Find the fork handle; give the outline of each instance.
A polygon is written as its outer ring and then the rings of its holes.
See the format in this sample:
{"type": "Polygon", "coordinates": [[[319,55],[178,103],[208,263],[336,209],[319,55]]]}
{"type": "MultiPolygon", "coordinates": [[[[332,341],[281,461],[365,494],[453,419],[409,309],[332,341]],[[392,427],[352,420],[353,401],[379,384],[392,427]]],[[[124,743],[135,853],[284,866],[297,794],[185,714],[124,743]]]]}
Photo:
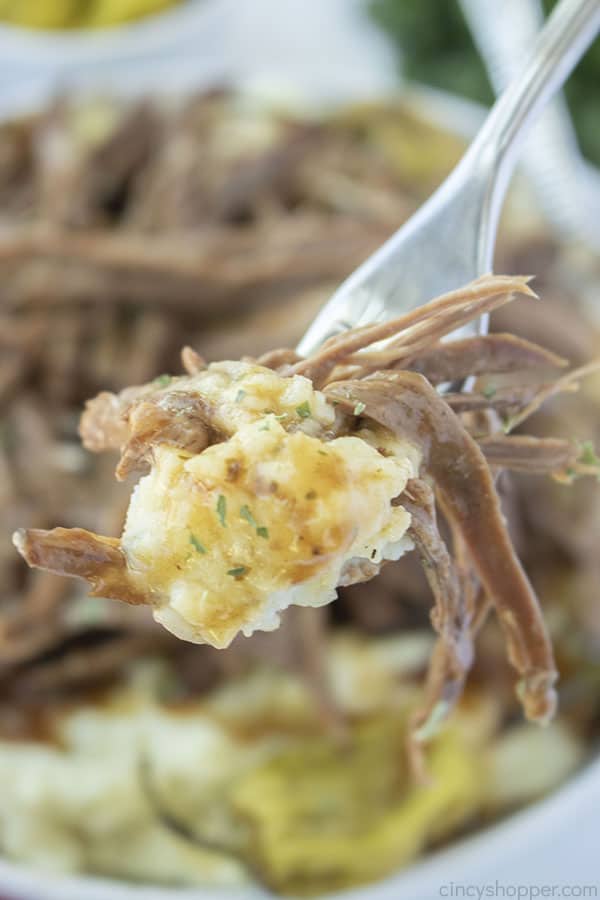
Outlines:
{"type": "MultiPolygon", "coordinates": [[[[472,163],[474,157],[478,157],[490,172],[489,185],[482,213],[478,252],[480,272],[491,270],[496,226],[506,189],[516,161],[518,149],[525,133],[549,97],[559,89],[600,29],[600,0],[560,0],[538,37],[529,60],[520,78],[514,79],[496,103],[467,155],[472,163]]],[[[503,13],[499,6],[498,15],[503,13]]]]}

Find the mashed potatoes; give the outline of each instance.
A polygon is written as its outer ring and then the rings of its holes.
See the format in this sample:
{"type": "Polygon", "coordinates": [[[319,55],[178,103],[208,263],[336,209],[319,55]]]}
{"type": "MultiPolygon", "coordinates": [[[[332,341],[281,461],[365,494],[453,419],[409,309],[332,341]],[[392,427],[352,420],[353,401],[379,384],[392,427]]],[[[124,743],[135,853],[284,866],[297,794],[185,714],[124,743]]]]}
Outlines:
{"type": "Polygon", "coordinates": [[[272,630],[279,625],[279,612],[291,604],[318,606],[333,600],[337,586],[352,568],[398,558],[411,545],[405,535],[411,518],[401,506],[391,506],[416,471],[415,455],[408,447],[390,446],[390,435],[364,430],[360,435],[325,439],[336,415],[334,407],[302,377],[285,378],[263,367],[244,363],[220,363],[185,381],[187,390],[195,390],[214,408],[211,422],[228,438],[192,456],[164,443],[153,450],[152,468],[134,490],[121,543],[130,569],[153,593],[156,619],[181,638],[225,648],[240,631],[249,636],[255,629],[272,630]]]}
{"type": "Polygon", "coordinates": [[[378,424],[362,428],[364,403],[344,412],[300,375],[285,376],[253,362],[222,362],[180,378],[161,377],[150,384],[124,391],[121,395],[101,394],[88,407],[81,422],[85,445],[95,449],[121,448],[117,477],[146,471],[133,492],[121,540],[76,528],[18,530],[13,541],[30,565],[89,579],[93,595],[151,605],[156,619],[180,638],[226,648],[237,634],[276,629],[280,612],[291,604],[318,607],[335,598],[337,586],[371,579],[385,560],[395,560],[413,546],[407,535],[411,516],[400,504],[408,480],[418,475],[420,456],[416,448],[378,424]]]}
{"type": "Polygon", "coordinates": [[[167,662],[146,660],[131,667],[125,681],[100,698],[54,713],[48,725],[52,743],[0,740],[0,844],[7,858],[49,872],[90,873],[163,884],[209,885],[255,891],[250,885],[256,878],[281,893],[320,893],[374,879],[406,863],[428,845],[447,837],[481,811],[492,815],[556,787],[582,761],[583,744],[565,725],[540,730],[528,724],[511,729],[498,740],[503,705],[489,693],[472,692],[449,728],[433,740],[428,753],[432,781],[416,786],[407,774],[405,749],[407,716],[419,694],[418,679],[431,651],[431,633],[417,631],[378,639],[343,631],[327,641],[326,680],[340,709],[349,716],[350,730],[342,746],[337,735],[325,731],[314,696],[300,677],[262,663],[201,697],[172,705],[160,699],[176,675],[167,662]],[[535,778],[531,774],[531,759],[537,760],[535,778]]]}
{"type": "MultiPolygon", "coordinates": [[[[303,680],[284,671],[261,664],[197,699],[171,706],[158,699],[176,676],[166,662],[147,660],[132,667],[125,682],[96,701],[79,704],[52,717],[51,743],[0,740],[0,843],[7,858],[50,872],[85,872],[121,878],[171,884],[229,886],[252,881],[258,823],[273,818],[274,825],[286,808],[279,796],[272,798],[272,812],[264,792],[253,802],[263,778],[263,768],[294,748],[300,755],[304,780],[310,772],[312,747],[323,742],[329,753],[340,754],[334,737],[325,735],[314,699],[303,680]]],[[[328,679],[344,710],[347,682],[355,686],[354,705],[359,703],[363,716],[389,719],[401,729],[408,703],[414,701],[416,686],[412,679],[425,663],[432,643],[427,633],[371,641],[350,633],[333,641],[328,653],[328,679]]],[[[394,766],[399,780],[404,778],[403,754],[384,739],[373,746],[375,768],[394,766]]],[[[362,793],[362,803],[383,805],[376,819],[392,806],[401,811],[406,800],[402,788],[383,797],[362,793]]],[[[458,810],[469,806],[477,784],[468,747],[462,767],[474,773],[455,795],[458,810]]],[[[438,821],[443,798],[427,820],[399,828],[398,841],[408,832],[417,846],[434,819],[438,821]]],[[[329,836],[346,832],[345,807],[327,806],[329,836]]],[[[363,757],[345,754],[349,790],[367,775],[361,767],[363,757]]],[[[289,821],[286,841],[293,847],[305,844],[305,822],[289,821]]],[[[361,855],[352,851],[343,869],[351,868],[361,855]]],[[[323,773],[315,772],[316,788],[323,787],[323,773]]],[[[446,796],[448,789],[441,781],[434,792],[446,796]]],[[[369,816],[363,826],[370,834],[375,824],[369,816]]],[[[294,801],[291,795],[286,799],[292,813],[294,801]]]]}

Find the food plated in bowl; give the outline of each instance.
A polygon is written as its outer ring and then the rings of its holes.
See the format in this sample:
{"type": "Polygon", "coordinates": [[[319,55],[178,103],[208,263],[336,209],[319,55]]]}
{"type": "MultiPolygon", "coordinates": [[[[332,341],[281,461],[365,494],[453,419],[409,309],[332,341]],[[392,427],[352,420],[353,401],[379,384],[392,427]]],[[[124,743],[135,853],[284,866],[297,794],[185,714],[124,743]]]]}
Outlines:
{"type": "MultiPolygon", "coordinates": [[[[429,787],[411,781],[406,752],[411,716],[422,700],[421,687],[432,645],[428,591],[411,559],[388,565],[376,581],[346,589],[334,604],[317,610],[288,609],[274,634],[237,639],[228,650],[186,646],[153,625],[144,607],[83,599],[87,591],[44,574],[28,575],[13,556],[7,557],[6,682],[5,729],[11,772],[23,760],[23,779],[10,778],[12,824],[2,839],[14,859],[147,880],[196,883],[258,879],[282,891],[322,892],[381,877],[421,852],[552,787],[580,764],[595,725],[591,681],[577,684],[588,633],[578,622],[574,590],[558,607],[554,636],[564,681],[572,673],[576,701],[548,731],[524,731],[493,624],[479,636],[483,644],[461,708],[428,747],[429,787]],[[75,796],[63,792],[71,764],[98,768],[98,751],[112,724],[116,751],[119,728],[130,753],[103,754],[102,772],[122,761],[116,792],[133,789],[132,806],[111,804],[107,815],[83,813],[112,794],[105,781],[79,796],[85,777],[72,779],[75,796]],[[516,790],[523,752],[545,760],[539,783],[516,790]],[[161,728],[181,748],[187,728],[192,770],[161,752],[161,728]],[[52,791],[31,790],[31,751],[52,791]],[[118,851],[136,819],[138,847],[125,857],[118,851]],[[27,829],[43,823],[47,836],[37,843],[27,829]],[[52,836],[64,852],[47,851],[52,836]],[[134,660],[152,657],[153,667],[134,660]]],[[[119,408],[118,390],[151,381],[117,421],[127,449],[119,474],[154,460],[161,480],[182,435],[173,432],[174,404],[193,387],[204,401],[193,439],[235,423],[231,440],[250,427],[253,440],[299,443],[325,452],[332,441],[361,440],[391,470],[399,454],[355,435],[311,435],[310,429],[331,430],[339,415],[347,431],[374,430],[369,398],[353,394],[378,381],[351,378],[326,400],[329,379],[313,372],[310,386],[302,359],[262,357],[274,346],[292,346],[331,286],[396,225],[401,203],[408,212],[437,175],[422,162],[430,131],[403,112],[367,108],[312,124],[241,107],[232,97],[214,95],[175,109],[61,106],[10,135],[30,148],[32,162],[17,184],[11,172],[13,217],[5,236],[6,307],[13,332],[30,340],[13,347],[9,407],[5,462],[20,495],[10,514],[10,527],[82,527],[103,534],[119,534],[130,488],[113,483],[112,466],[81,452],[75,431],[76,411],[95,391],[111,389],[105,409],[119,408]],[[256,358],[235,369],[204,365],[194,353],[186,353],[189,376],[163,376],[177,370],[177,352],[185,342],[214,359],[256,358]],[[36,483],[37,467],[19,452],[36,441],[21,438],[27,426],[48,437],[43,453],[55,469],[36,483]],[[218,397],[229,404],[222,421],[206,422],[207,377],[221,378],[218,397]],[[252,404],[268,382],[269,407],[252,404]],[[156,441],[156,413],[164,414],[162,441],[156,441]],[[229,396],[221,381],[241,376],[229,396]]],[[[235,479],[225,491],[219,479],[199,523],[217,531],[215,540],[183,521],[182,562],[173,558],[171,537],[149,551],[201,569],[221,536],[249,554],[261,552],[290,522],[236,493],[235,479]]],[[[563,547],[568,527],[540,523],[519,549],[534,580],[559,565],[566,580],[583,573],[583,545],[563,547]]],[[[552,346],[550,354],[523,343],[507,342],[551,370],[562,364],[556,353],[581,364],[595,354],[590,330],[584,348],[575,324],[569,332],[570,347],[552,346]]],[[[543,444],[568,454],[547,464],[548,471],[595,465],[587,421],[568,433],[569,445],[543,444]]],[[[494,407],[515,419],[519,404],[496,368],[478,393],[482,410],[494,407]]],[[[531,471],[510,500],[513,526],[530,521],[547,494],[532,497],[531,471]]],[[[146,480],[136,525],[138,538],[157,539],[152,504],[157,484],[146,480]]],[[[251,561],[244,557],[221,571],[236,608],[251,561]]],[[[83,431],[89,444],[114,422],[92,406],[83,431]]],[[[371,350],[371,360],[335,357],[335,365],[371,365],[371,377],[386,361],[371,350]]],[[[525,283],[498,281],[481,295],[490,302],[525,283]]],[[[172,508],[156,511],[177,529],[178,508],[190,514],[185,493],[172,508]]],[[[302,485],[301,510],[319,501],[317,486],[302,485]]],[[[539,695],[547,704],[551,668],[547,657],[539,695]]],[[[21,541],[22,549],[41,547],[38,531],[21,541]]],[[[406,488],[395,480],[388,489],[388,503],[406,488]]],[[[458,144],[448,137],[434,146],[458,153],[458,144]]],[[[537,239],[536,252],[554,253],[550,241],[537,239]]],[[[207,448],[218,465],[223,439],[207,448]]],[[[538,300],[515,302],[534,316],[538,300]]],[[[587,487],[587,509],[594,509],[594,491],[587,487]]],[[[204,447],[185,448],[201,461],[204,447]]],[[[529,270],[514,258],[509,270],[529,270]]],[[[189,423],[189,406],[175,423],[189,423]]],[[[359,508],[359,524],[373,529],[359,508]]]]}

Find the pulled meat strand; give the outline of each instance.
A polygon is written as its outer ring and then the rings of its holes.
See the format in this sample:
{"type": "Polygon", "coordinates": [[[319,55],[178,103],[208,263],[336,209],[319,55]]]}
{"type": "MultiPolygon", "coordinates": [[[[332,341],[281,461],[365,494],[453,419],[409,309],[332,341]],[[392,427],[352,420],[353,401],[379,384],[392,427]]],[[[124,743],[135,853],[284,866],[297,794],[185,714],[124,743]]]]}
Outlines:
{"type": "Polygon", "coordinates": [[[410,372],[381,373],[366,380],[329,385],[326,390],[328,397],[353,410],[359,402],[365,405],[365,414],[397,435],[414,443],[422,451],[425,470],[433,479],[444,500],[445,507],[463,536],[482,584],[492,598],[504,632],[510,661],[521,676],[517,691],[528,719],[545,722],[552,718],[557,699],[553,687],[557,676],[551,646],[535,594],[514,552],[503,518],[490,470],[479,447],[444,401],[422,375],[410,372]]]}
{"type": "Polygon", "coordinates": [[[22,674],[15,680],[16,696],[24,695],[41,697],[55,692],[70,690],[111,678],[134,658],[165,645],[166,641],[156,630],[150,633],[144,632],[120,635],[105,643],[77,650],[59,659],[32,665],[27,672],[22,674]]]}
{"type": "Polygon", "coordinates": [[[206,360],[190,346],[186,346],[182,348],[181,355],[181,359],[182,365],[186,373],[190,375],[194,375],[205,369],[207,365],[206,360]]]}
{"type": "Polygon", "coordinates": [[[483,393],[449,392],[444,394],[444,400],[456,414],[479,412],[486,410],[493,410],[498,413],[514,412],[525,407],[536,396],[540,389],[538,385],[519,385],[495,388],[491,391],[483,393]]]}
{"type": "Polygon", "coordinates": [[[80,528],[64,528],[58,527],[50,530],[36,529],[18,530],[13,537],[15,545],[28,564],[59,574],[85,578],[93,586],[90,595],[122,600],[133,605],[152,602],[150,597],[136,583],[127,566],[127,561],[118,539],[98,535],[80,528]]]}
{"type": "Polygon", "coordinates": [[[193,454],[201,453],[210,443],[216,442],[213,430],[207,423],[212,417],[205,400],[199,393],[170,391],[159,396],[141,400],[133,405],[128,416],[128,439],[124,446],[116,471],[117,480],[123,480],[131,473],[145,470],[144,462],[148,464],[153,447],[165,444],[193,454]]]}
{"type": "Polygon", "coordinates": [[[565,359],[539,345],[512,334],[496,333],[449,341],[445,343],[437,343],[423,355],[410,361],[406,367],[423,375],[434,385],[461,380],[471,376],[517,372],[540,368],[561,369],[568,364],[565,359]]]}
{"type": "Polygon", "coordinates": [[[411,515],[409,534],[413,540],[433,595],[435,604],[430,616],[432,626],[439,635],[431,657],[425,687],[425,697],[422,709],[418,710],[412,721],[412,736],[417,740],[425,740],[432,736],[461,696],[466,676],[473,662],[473,649],[470,632],[470,620],[466,594],[461,588],[456,570],[447,548],[438,531],[434,493],[427,483],[419,479],[411,479],[402,495],[402,505],[411,515]]]}
{"type": "MultiPolygon", "coordinates": [[[[402,358],[413,356],[458,327],[491,310],[510,302],[518,294],[536,296],[528,285],[528,278],[488,275],[480,278],[465,287],[445,294],[395,319],[378,324],[361,327],[331,338],[315,354],[291,367],[285,374],[301,374],[310,378],[317,387],[327,383],[337,363],[362,365],[358,352],[377,342],[396,337],[389,357],[398,364],[402,358]]],[[[377,366],[382,364],[377,356],[377,366]]]]}
{"type": "Polygon", "coordinates": [[[164,307],[166,297],[171,310],[209,313],[231,311],[268,299],[267,288],[279,280],[281,294],[285,281],[293,291],[301,284],[340,279],[347,274],[349,260],[368,256],[389,234],[378,222],[368,234],[359,223],[347,218],[324,223],[313,215],[299,213],[274,230],[269,223],[259,226],[250,234],[222,226],[214,226],[187,233],[185,242],[178,237],[135,234],[124,230],[117,234],[90,231],[81,233],[53,228],[12,227],[0,236],[0,270],[5,281],[4,303],[7,309],[98,304],[120,305],[124,302],[164,307]],[[14,277],[25,261],[28,265],[21,278],[14,277]]]}
{"type": "Polygon", "coordinates": [[[578,390],[581,379],[600,371],[600,358],[567,373],[559,379],[540,390],[528,405],[513,417],[507,425],[506,430],[512,430],[536,412],[547,399],[561,392],[578,390]]]}
{"type": "Polygon", "coordinates": [[[327,671],[327,656],[328,642],[327,613],[324,607],[313,608],[291,607],[286,614],[291,620],[287,625],[289,649],[296,658],[295,665],[310,690],[321,720],[328,732],[343,741],[347,736],[347,724],[333,697],[327,671]]]}
{"type": "Polygon", "coordinates": [[[29,587],[25,593],[20,604],[12,609],[5,612],[0,622],[0,665],[10,662],[16,643],[29,640],[42,624],[44,632],[49,632],[49,623],[53,623],[59,616],[68,587],[66,580],[46,571],[36,571],[29,587]]]}
{"type": "Polygon", "coordinates": [[[570,469],[576,471],[578,450],[572,442],[555,438],[540,438],[523,435],[514,436],[494,435],[478,440],[479,446],[489,464],[494,467],[534,474],[552,474],[566,472],[570,469]]]}
{"type": "MultiPolygon", "coordinates": [[[[476,317],[473,313],[465,316],[465,311],[459,306],[453,310],[446,310],[442,316],[417,324],[414,328],[409,328],[406,334],[401,333],[395,338],[389,340],[384,348],[380,349],[358,351],[350,356],[347,361],[358,366],[363,377],[372,372],[384,369],[410,369],[412,359],[418,358],[434,345],[445,346],[440,340],[476,317]]],[[[498,300],[492,288],[489,296],[481,299],[480,314],[489,312],[513,300],[514,296],[510,295],[498,300]]]]}
{"type": "Polygon", "coordinates": [[[106,391],[100,392],[97,396],[86,402],[84,411],[80,419],[79,432],[84,447],[88,450],[97,453],[113,449],[119,449],[127,442],[129,435],[129,426],[126,413],[137,398],[146,394],[153,393],[153,385],[148,386],[127,388],[118,394],[106,391]]]}
{"type": "Polygon", "coordinates": [[[18,636],[8,636],[0,642],[2,649],[2,657],[0,665],[0,673],[4,676],[9,669],[30,661],[41,654],[51,651],[68,635],[70,630],[65,627],[64,623],[59,620],[52,620],[48,621],[43,619],[35,622],[29,632],[18,636]]]}
{"type": "Polygon", "coordinates": [[[283,348],[270,351],[262,355],[256,360],[258,364],[277,370],[281,369],[285,366],[294,365],[303,359],[296,351],[289,349],[283,348]]]}

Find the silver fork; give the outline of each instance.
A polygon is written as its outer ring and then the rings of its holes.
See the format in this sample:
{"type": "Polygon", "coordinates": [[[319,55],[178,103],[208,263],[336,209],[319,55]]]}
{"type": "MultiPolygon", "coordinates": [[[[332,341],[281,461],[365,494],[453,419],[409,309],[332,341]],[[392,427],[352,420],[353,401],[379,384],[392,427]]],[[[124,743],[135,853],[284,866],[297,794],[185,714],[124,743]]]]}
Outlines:
{"type": "MultiPolygon", "coordinates": [[[[493,107],[474,141],[452,173],[418,211],[341,285],[314,320],[298,346],[299,353],[306,355],[314,351],[329,337],[349,328],[392,318],[417,307],[435,296],[458,287],[491,270],[498,218],[522,138],[550,97],[559,89],[600,29],[600,0],[561,0],[537,38],[530,57],[520,75],[512,81],[493,107]]],[[[487,332],[487,319],[482,319],[460,334],[487,332]]],[[[501,3],[496,14],[502,15],[501,3]]]]}
{"type": "MultiPolygon", "coordinates": [[[[565,98],[558,94],[546,108],[526,140],[521,152],[521,163],[547,221],[559,235],[569,241],[581,242],[600,253],[600,171],[587,162],[581,154],[565,98]]],[[[458,0],[497,94],[507,86],[511,78],[521,69],[522,61],[543,24],[544,16],[542,0],[503,0],[501,17],[496,15],[497,0],[458,0]]]]}

